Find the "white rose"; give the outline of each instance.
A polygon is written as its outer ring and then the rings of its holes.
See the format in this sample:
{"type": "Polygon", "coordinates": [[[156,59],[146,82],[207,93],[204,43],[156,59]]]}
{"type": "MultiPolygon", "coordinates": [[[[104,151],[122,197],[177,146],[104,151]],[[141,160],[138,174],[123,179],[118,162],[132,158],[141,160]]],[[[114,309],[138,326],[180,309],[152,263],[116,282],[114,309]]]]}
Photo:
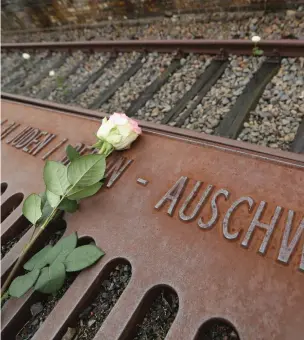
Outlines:
{"type": "Polygon", "coordinates": [[[131,119],[124,114],[120,113],[115,113],[108,119],[104,118],[100,127],[97,132],[97,137],[101,140],[94,145],[100,148],[100,153],[107,155],[114,149],[117,150],[121,150],[129,148],[131,146],[132,142],[136,140],[141,133],[141,129],[136,121],[131,119]]]}
{"type": "Polygon", "coordinates": [[[115,127],[115,125],[106,118],[105,117],[102,121],[102,124],[97,132],[97,137],[101,139],[106,139],[108,136],[111,130],[111,129],[115,127]]]}

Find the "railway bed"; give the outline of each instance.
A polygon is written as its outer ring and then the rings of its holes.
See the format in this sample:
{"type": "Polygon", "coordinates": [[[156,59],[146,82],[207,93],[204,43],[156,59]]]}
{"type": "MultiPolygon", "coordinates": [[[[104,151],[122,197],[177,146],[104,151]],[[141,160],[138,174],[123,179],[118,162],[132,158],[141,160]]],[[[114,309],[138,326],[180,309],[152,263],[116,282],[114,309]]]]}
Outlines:
{"type": "Polygon", "coordinates": [[[97,116],[102,113],[123,112],[137,119],[250,142],[255,144],[297,152],[303,152],[304,80],[304,43],[300,41],[262,41],[258,46],[263,52],[262,56],[253,55],[253,44],[248,41],[196,41],[123,41],[95,42],[3,44],[2,53],[2,96],[11,98],[16,95],[27,100],[36,99],[70,106],[93,110],[97,116]],[[30,59],[22,59],[22,53],[27,53],[30,59]]]}

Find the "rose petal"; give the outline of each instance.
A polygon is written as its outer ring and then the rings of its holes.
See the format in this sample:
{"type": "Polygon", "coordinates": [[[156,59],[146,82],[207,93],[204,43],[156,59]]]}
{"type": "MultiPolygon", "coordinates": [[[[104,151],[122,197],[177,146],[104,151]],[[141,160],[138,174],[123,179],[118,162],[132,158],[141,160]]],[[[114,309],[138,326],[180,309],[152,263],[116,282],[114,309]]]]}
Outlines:
{"type": "Polygon", "coordinates": [[[133,131],[138,134],[141,134],[142,132],[142,130],[139,126],[137,122],[137,121],[134,120],[129,118],[129,122],[131,126],[133,131]]]}
{"type": "Polygon", "coordinates": [[[117,128],[119,132],[123,137],[127,137],[129,135],[133,133],[133,131],[131,125],[128,123],[124,125],[118,125],[117,128]]]}
{"type": "Polygon", "coordinates": [[[122,150],[130,147],[131,143],[137,139],[138,135],[136,133],[132,132],[131,134],[124,138],[118,143],[113,144],[114,148],[117,150],[122,150]]]}
{"type": "Polygon", "coordinates": [[[114,113],[110,116],[109,120],[114,124],[117,125],[123,125],[127,123],[128,122],[128,118],[125,114],[121,113],[114,113]]]}
{"type": "Polygon", "coordinates": [[[97,132],[97,136],[100,138],[105,139],[109,134],[112,128],[116,127],[115,126],[110,120],[108,121],[107,122],[105,118],[97,132]]]}
{"type": "Polygon", "coordinates": [[[112,134],[107,137],[107,142],[114,146],[120,143],[123,137],[121,135],[117,134],[112,134]]]}

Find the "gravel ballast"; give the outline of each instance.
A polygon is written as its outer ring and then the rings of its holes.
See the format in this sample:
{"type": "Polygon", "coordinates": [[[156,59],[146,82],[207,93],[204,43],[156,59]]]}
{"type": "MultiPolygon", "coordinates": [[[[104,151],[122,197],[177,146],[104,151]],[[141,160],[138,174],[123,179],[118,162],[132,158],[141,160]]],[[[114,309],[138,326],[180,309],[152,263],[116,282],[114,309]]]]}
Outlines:
{"type": "Polygon", "coordinates": [[[260,99],[256,108],[250,115],[248,122],[244,122],[244,128],[237,139],[260,145],[268,146],[274,148],[279,148],[283,150],[289,150],[291,144],[295,137],[298,128],[304,116],[304,58],[283,58],[281,67],[278,73],[266,87],[265,91],[260,99]]]}
{"type": "MultiPolygon", "coordinates": [[[[94,104],[92,108],[110,114],[114,112],[128,112],[132,103],[141,96],[152,82],[161,80],[163,74],[165,81],[160,89],[156,87],[157,91],[152,94],[146,102],[142,101],[131,110],[132,115],[135,110],[134,118],[156,123],[166,122],[167,124],[210,134],[214,134],[222,121],[233,108],[237,100],[242,94],[247,85],[266,59],[265,57],[243,56],[230,56],[228,65],[221,76],[197,106],[196,97],[189,101],[192,91],[192,87],[210,64],[213,57],[197,54],[184,55],[181,59],[175,60],[170,75],[167,69],[177,56],[173,53],[167,54],[153,52],[141,55],[137,52],[127,53],[121,53],[109,61],[110,53],[96,53],[89,55],[79,51],[69,55],[60,53],[46,54],[48,52],[33,53],[29,62],[31,66],[26,68],[22,66],[14,73],[10,75],[10,79],[24,78],[6,87],[5,91],[32,97],[89,108],[94,104]],[[100,77],[89,85],[86,90],[73,99],[67,98],[72,94],[104,65],[109,65],[100,71],[100,77]],[[180,103],[187,106],[176,118],[174,114],[175,107],[189,90],[187,103],[180,103]],[[49,72],[41,73],[49,69],[59,61],[61,66],[54,68],[54,75],[50,77],[49,72]],[[136,73],[130,78],[131,73],[135,60],[140,67],[136,73]],[[44,77],[40,82],[30,87],[40,73],[44,77]],[[101,105],[104,94],[109,95],[107,101],[101,105]],[[194,101],[196,106],[191,113],[186,111],[191,108],[194,101]],[[114,94],[110,88],[117,81],[114,94]],[[124,83],[118,79],[124,74],[124,83]],[[168,122],[168,112],[172,118],[168,122]],[[185,113],[190,114],[186,119],[185,113]],[[72,69],[72,74],[68,75],[72,69]]],[[[282,58],[281,63],[281,68],[266,87],[254,111],[250,113],[238,138],[240,140],[284,150],[289,150],[303,118],[304,78],[304,57],[299,58],[282,58]]],[[[9,84],[7,79],[4,84],[9,84]]]]}
{"type": "Polygon", "coordinates": [[[163,291],[154,301],[151,306],[144,318],[142,322],[136,326],[135,335],[133,340],[164,340],[176,316],[179,307],[179,303],[177,295],[173,293],[165,294],[163,291]]]}
{"type": "Polygon", "coordinates": [[[143,65],[139,71],[126,82],[118,90],[110,100],[101,107],[101,111],[108,112],[115,112],[113,111],[123,112],[127,110],[130,106],[131,102],[139,97],[140,93],[148,86],[158,77],[161,75],[170,64],[173,58],[173,54],[159,54],[158,52],[154,52],[147,55],[142,60],[143,65]]]}
{"type": "MultiPolygon", "coordinates": [[[[33,306],[31,306],[32,316],[31,318],[21,330],[16,337],[16,340],[27,340],[31,339],[38,330],[47,317],[55,307],[58,302],[59,301],[76,278],[78,273],[74,273],[68,276],[63,286],[59,291],[54,294],[47,296],[45,296],[45,300],[39,302],[42,306],[37,314],[33,312],[33,306]]],[[[37,305],[37,303],[34,304],[37,305]]]]}
{"type": "MultiPolygon", "coordinates": [[[[100,283],[100,289],[97,296],[89,306],[82,310],[78,317],[77,324],[68,328],[67,333],[77,335],[77,339],[89,340],[93,339],[98,330],[126,287],[131,277],[131,266],[126,264],[120,264],[113,269],[105,280],[100,283]]],[[[60,298],[64,295],[67,290],[72,284],[77,277],[77,273],[70,273],[63,287],[56,293],[52,295],[46,296],[44,301],[41,301],[31,306],[32,317],[17,335],[16,340],[27,340],[32,338],[39,328],[41,324],[45,321],[47,317],[55,307],[60,298]]]]}
{"type": "Polygon", "coordinates": [[[84,61],[76,71],[76,72],[70,75],[64,82],[61,86],[59,86],[54,90],[51,93],[48,97],[48,101],[49,100],[61,103],[65,103],[67,97],[75,91],[85,82],[89,79],[91,75],[98,71],[98,69],[102,67],[109,57],[108,53],[95,53],[88,57],[84,55],[84,61]]]}
{"type": "Polygon", "coordinates": [[[48,90],[50,88],[53,86],[60,87],[65,77],[69,72],[71,70],[85,57],[82,51],[77,51],[68,56],[62,66],[57,69],[51,71],[54,71],[54,75],[49,75],[44,78],[40,83],[34,86],[28,91],[28,95],[39,98],[43,97],[48,90]]]}
{"type": "Polygon", "coordinates": [[[14,93],[14,92],[18,93],[25,90],[29,84],[30,84],[43,72],[52,65],[59,59],[60,55],[54,52],[50,54],[46,51],[31,55],[31,59],[25,63],[22,67],[22,73],[18,82],[6,90],[8,92],[14,93]],[[26,64],[31,60],[35,61],[30,67],[26,64]]]}
{"type": "MultiPolygon", "coordinates": [[[[14,89],[14,87],[24,79],[27,77],[27,74],[31,74],[35,69],[36,65],[44,58],[45,54],[45,53],[41,52],[43,53],[38,53],[33,55],[30,59],[26,60],[23,60],[23,62],[21,66],[14,72],[8,72],[8,75],[3,78],[1,83],[1,87],[7,89],[5,90],[10,90],[14,89]]],[[[21,57],[19,61],[22,61],[21,57]]]]}
{"type": "Polygon", "coordinates": [[[259,35],[265,39],[281,39],[287,37],[295,37],[303,40],[304,34],[303,5],[296,10],[282,11],[273,13],[269,13],[262,11],[248,12],[229,12],[225,11],[208,14],[203,13],[195,14],[174,15],[170,18],[162,17],[153,20],[149,19],[143,21],[140,25],[134,24],[129,24],[126,22],[116,23],[109,20],[103,27],[85,28],[70,30],[61,30],[35,33],[28,33],[17,35],[8,35],[2,34],[2,42],[51,41],[97,40],[153,39],[242,39],[251,38],[252,35],[259,35]]]}
{"type": "Polygon", "coordinates": [[[100,94],[104,91],[125,71],[133,64],[140,54],[136,52],[131,53],[120,53],[114,63],[108,68],[104,70],[104,72],[98,80],[92,84],[90,84],[87,90],[82,94],[75,99],[74,103],[80,105],[81,107],[88,108],[100,94]]]}
{"type": "Polygon", "coordinates": [[[171,110],[176,102],[188,91],[189,91],[197,79],[204,71],[211,61],[211,56],[197,55],[191,54],[180,60],[182,67],[175,72],[173,74],[169,79],[153,97],[152,99],[146,102],[145,106],[136,113],[135,117],[139,119],[160,123],[167,112],[171,110]]]}
{"type": "MultiPolygon", "coordinates": [[[[185,121],[182,127],[210,134],[213,134],[215,129],[223,118],[230,110],[235,103],[237,99],[241,94],[253,75],[258,69],[264,60],[264,58],[233,56],[229,57],[230,61],[222,76],[211,89],[192,113],[185,121]]],[[[192,105],[190,101],[188,106],[192,105]]]]}
{"type": "Polygon", "coordinates": [[[22,54],[19,52],[1,52],[1,80],[2,84],[5,78],[13,68],[20,64],[20,63],[25,60],[22,58],[22,54]]]}
{"type": "Polygon", "coordinates": [[[118,264],[110,273],[107,279],[101,282],[98,294],[92,303],[82,311],[78,318],[77,325],[74,329],[78,340],[89,340],[93,339],[95,335],[110,312],[118,300],[124,290],[128,284],[131,277],[131,266],[127,264],[118,264]]]}

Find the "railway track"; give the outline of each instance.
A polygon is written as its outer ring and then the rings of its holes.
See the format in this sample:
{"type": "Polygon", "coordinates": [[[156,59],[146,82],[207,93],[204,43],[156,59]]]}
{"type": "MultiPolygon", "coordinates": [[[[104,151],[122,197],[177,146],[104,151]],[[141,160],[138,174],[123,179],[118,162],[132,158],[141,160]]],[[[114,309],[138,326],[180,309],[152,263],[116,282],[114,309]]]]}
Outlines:
{"type": "Polygon", "coordinates": [[[104,112],[123,111],[128,115],[138,119],[240,140],[299,153],[304,152],[303,130],[304,100],[304,43],[300,41],[263,41],[258,46],[264,52],[262,57],[253,56],[251,41],[129,41],[50,43],[3,44],[2,53],[2,97],[28,102],[34,99],[40,100],[42,105],[64,104],[66,110],[74,111],[76,107],[93,110],[91,114],[101,117],[104,112]],[[29,53],[30,59],[22,59],[22,53],[29,53]]]}

